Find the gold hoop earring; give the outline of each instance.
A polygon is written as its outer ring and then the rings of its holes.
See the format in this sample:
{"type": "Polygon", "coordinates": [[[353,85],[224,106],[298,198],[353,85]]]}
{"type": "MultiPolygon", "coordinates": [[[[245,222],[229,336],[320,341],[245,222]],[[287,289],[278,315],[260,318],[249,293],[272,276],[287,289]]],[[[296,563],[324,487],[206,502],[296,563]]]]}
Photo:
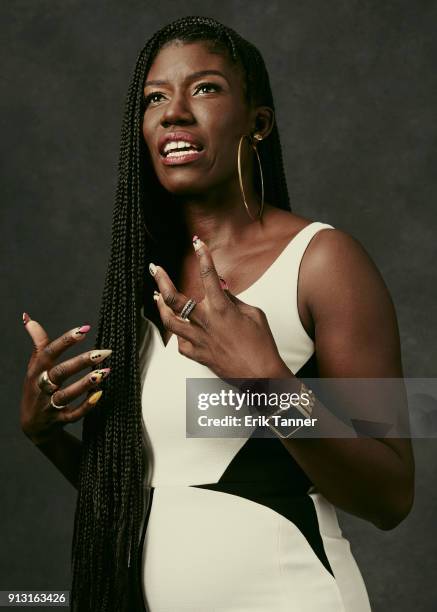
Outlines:
{"type": "MultiPolygon", "coordinates": [[[[242,141],[247,135],[243,134],[240,139],[238,149],[237,162],[240,187],[241,192],[244,205],[250,218],[255,221],[256,220],[250,212],[248,205],[246,201],[244,190],[241,169],[241,149],[242,141]]],[[[251,139],[250,143],[256,155],[258,162],[260,172],[261,186],[262,195],[261,196],[261,203],[257,218],[261,219],[263,211],[264,205],[264,185],[262,169],[260,158],[257,149],[257,145],[251,139]]],[[[259,134],[255,134],[254,139],[259,142],[263,139],[259,134]]]]}

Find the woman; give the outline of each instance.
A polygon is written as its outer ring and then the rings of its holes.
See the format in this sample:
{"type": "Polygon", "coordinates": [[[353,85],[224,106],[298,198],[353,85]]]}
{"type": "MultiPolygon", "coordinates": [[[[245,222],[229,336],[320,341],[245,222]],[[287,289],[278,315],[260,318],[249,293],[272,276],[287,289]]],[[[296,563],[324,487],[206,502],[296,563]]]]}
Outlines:
{"type": "MultiPolygon", "coordinates": [[[[140,53],[129,91],[123,128],[111,250],[95,350],[58,363],[65,350],[86,335],[90,326],[77,327],[51,342],[42,327],[26,315],[24,322],[35,346],[25,381],[21,411],[22,429],[77,487],[79,492],[73,542],[72,610],[168,610],[284,611],[363,611],[371,609],[359,571],[338,526],[334,505],[372,522],[381,529],[392,529],[410,512],[413,496],[414,464],[408,439],[293,438],[205,439],[185,438],[185,378],[282,378],[301,390],[299,376],[310,375],[331,378],[401,378],[402,372],[397,324],[393,305],[382,279],[362,247],[355,240],[328,224],[313,222],[290,211],[269,78],[258,50],[231,30],[209,18],[189,17],[175,21],[156,33],[140,53]],[[68,386],[67,377],[110,356],[110,368],[101,368],[68,386]],[[64,425],[85,416],[82,443],[62,430],[64,425]],[[75,409],[69,404],[89,389],[92,393],[75,409]]],[[[322,425],[330,422],[329,412],[317,399],[313,408],[322,425]]]]}

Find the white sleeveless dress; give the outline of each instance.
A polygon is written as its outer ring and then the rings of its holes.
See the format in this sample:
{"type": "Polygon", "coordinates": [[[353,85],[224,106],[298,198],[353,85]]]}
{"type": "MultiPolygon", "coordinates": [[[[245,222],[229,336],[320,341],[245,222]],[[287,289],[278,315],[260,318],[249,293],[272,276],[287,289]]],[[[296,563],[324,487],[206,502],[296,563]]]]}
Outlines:
{"type": "MultiPolygon", "coordinates": [[[[143,337],[140,352],[142,380],[142,406],[145,450],[151,463],[150,479],[145,485],[150,487],[151,499],[148,516],[144,520],[142,552],[142,584],[144,601],[151,612],[370,612],[370,605],[362,577],[350,550],[349,541],[342,536],[334,507],[317,491],[279,439],[186,438],[185,378],[211,378],[215,376],[210,369],[178,353],[177,337],[172,335],[166,347],[157,328],[142,312],[143,337]]],[[[333,226],[314,221],[304,228],[292,239],[274,262],[253,285],[238,295],[241,300],[260,308],[265,312],[281,357],[293,373],[301,377],[314,354],[314,344],[301,324],[297,304],[297,284],[301,259],[312,237],[319,231],[333,226]]]]}

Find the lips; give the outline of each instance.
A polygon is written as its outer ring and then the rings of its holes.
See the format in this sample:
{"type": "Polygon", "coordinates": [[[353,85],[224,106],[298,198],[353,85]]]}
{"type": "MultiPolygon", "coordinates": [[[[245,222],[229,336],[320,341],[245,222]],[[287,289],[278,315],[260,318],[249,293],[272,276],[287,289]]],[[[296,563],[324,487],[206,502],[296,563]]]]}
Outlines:
{"type": "MultiPolygon", "coordinates": [[[[165,134],[159,139],[158,146],[159,154],[165,158],[168,153],[164,153],[164,149],[169,142],[179,142],[181,141],[186,142],[197,149],[197,153],[203,150],[203,145],[198,139],[188,132],[180,131],[165,134]]],[[[195,153],[194,151],[187,151],[187,153],[195,153]]]]}

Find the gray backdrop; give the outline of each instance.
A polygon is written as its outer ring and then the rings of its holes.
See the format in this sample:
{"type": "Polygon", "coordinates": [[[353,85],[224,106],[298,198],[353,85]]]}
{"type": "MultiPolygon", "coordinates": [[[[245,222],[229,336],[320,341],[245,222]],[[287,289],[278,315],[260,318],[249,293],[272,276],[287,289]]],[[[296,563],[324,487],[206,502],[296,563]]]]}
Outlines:
{"type": "MultiPolygon", "coordinates": [[[[190,14],[210,15],[233,27],[258,46],[264,56],[271,76],[293,210],[304,216],[333,224],[360,239],[381,270],[397,305],[406,377],[435,377],[436,371],[437,326],[435,184],[436,44],[437,2],[428,1],[258,1],[129,1],[19,0],[1,3],[2,53],[1,139],[2,143],[2,292],[4,348],[2,398],[0,589],[67,589],[70,584],[69,557],[76,492],[19,431],[18,408],[22,380],[32,344],[20,321],[23,309],[45,326],[52,337],[86,321],[96,326],[108,252],[122,113],[129,79],[139,49],[155,30],[177,17],[190,14]]],[[[397,529],[386,533],[357,518],[339,512],[341,524],[362,570],[375,611],[431,611],[437,609],[436,557],[436,440],[416,440],[417,488],[414,511],[397,529]]],[[[92,347],[91,339],[80,350],[92,347]]]]}

